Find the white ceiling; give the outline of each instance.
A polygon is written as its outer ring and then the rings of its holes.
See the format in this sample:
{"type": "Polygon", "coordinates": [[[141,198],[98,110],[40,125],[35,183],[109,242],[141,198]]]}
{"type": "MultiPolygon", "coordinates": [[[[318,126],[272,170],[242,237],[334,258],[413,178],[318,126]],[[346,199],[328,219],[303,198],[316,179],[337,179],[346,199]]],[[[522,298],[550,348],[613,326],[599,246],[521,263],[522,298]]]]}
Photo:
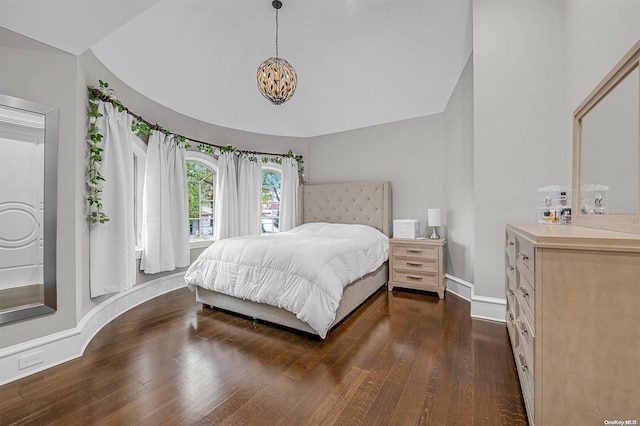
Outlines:
{"type": "Polygon", "coordinates": [[[259,64],[275,53],[275,12],[269,0],[0,0],[0,25],[73,54],[79,54],[90,48],[102,63],[125,83],[147,97],[183,114],[213,124],[257,133],[309,137],[437,113],[444,110],[472,49],[472,19],[471,0],[284,0],[280,15],[279,54],[293,65],[298,75],[298,87],[293,98],[282,106],[271,105],[257,90],[255,73],[259,64]]]}

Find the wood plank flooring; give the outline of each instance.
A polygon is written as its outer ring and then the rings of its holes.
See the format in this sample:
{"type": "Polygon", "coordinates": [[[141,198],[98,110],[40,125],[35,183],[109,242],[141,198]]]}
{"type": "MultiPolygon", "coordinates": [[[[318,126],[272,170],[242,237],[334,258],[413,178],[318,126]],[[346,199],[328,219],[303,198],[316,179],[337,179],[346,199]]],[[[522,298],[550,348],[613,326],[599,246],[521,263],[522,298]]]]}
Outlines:
{"type": "Polygon", "coordinates": [[[326,341],[259,323],[220,311],[202,310],[186,287],[159,297],[127,312],[102,329],[89,345],[83,357],[0,387],[0,424],[121,425],[147,424],[304,425],[527,425],[516,372],[504,324],[470,319],[468,302],[449,294],[445,300],[426,293],[380,290],[366,304],[331,332],[326,341]]]}

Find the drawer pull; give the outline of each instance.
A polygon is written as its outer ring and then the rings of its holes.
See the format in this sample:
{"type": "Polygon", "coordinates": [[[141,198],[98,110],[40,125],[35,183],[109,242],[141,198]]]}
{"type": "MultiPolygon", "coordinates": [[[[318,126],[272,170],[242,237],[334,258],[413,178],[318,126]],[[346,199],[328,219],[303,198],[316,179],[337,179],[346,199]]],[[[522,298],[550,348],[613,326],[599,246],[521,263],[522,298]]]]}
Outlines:
{"type": "Polygon", "coordinates": [[[508,289],[508,291],[509,295],[513,297],[514,295],[514,293],[512,289],[508,289]]]}
{"type": "Polygon", "coordinates": [[[514,244],[514,242],[510,241],[508,241],[507,244],[507,246],[513,246],[514,244]]]}
{"type": "Polygon", "coordinates": [[[514,321],[514,317],[512,313],[509,313],[509,319],[510,321],[514,321]]]}
{"type": "Polygon", "coordinates": [[[510,272],[512,272],[516,269],[514,267],[510,265],[508,268],[509,273],[510,272]]]}
{"type": "Polygon", "coordinates": [[[523,335],[528,334],[528,330],[527,330],[525,325],[522,321],[518,321],[518,323],[521,329],[521,334],[523,335]]]}
{"type": "Polygon", "coordinates": [[[528,292],[524,287],[520,286],[519,289],[525,298],[529,296],[529,293],[528,292]]]}
{"type": "Polygon", "coordinates": [[[523,372],[526,372],[528,369],[528,367],[525,362],[524,357],[520,354],[518,354],[521,365],[521,368],[523,372]]]}
{"type": "Polygon", "coordinates": [[[422,267],[422,264],[420,263],[413,263],[407,262],[406,265],[410,267],[422,267]]]}
{"type": "Polygon", "coordinates": [[[407,249],[406,251],[407,253],[418,254],[422,253],[422,250],[411,249],[407,249]]]}
{"type": "Polygon", "coordinates": [[[417,280],[422,281],[422,279],[424,278],[415,276],[407,275],[407,278],[413,280],[417,280]]]}
{"type": "Polygon", "coordinates": [[[524,254],[521,252],[518,253],[518,254],[524,262],[525,261],[529,259],[529,257],[525,254],[524,254]]]}

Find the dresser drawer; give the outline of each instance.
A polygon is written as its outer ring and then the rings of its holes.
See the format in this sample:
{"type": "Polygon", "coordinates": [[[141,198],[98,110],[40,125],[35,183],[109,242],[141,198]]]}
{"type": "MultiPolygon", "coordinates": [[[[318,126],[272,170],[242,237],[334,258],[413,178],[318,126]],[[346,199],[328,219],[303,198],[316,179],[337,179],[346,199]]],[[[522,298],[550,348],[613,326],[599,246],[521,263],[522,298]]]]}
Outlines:
{"type": "Polygon", "coordinates": [[[535,271],[535,267],[534,248],[533,243],[519,235],[516,235],[516,260],[518,264],[523,266],[528,269],[531,274],[533,275],[535,271]]]}
{"type": "Polygon", "coordinates": [[[400,271],[394,268],[392,272],[392,277],[393,281],[397,283],[409,285],[414,288],[420,288],[421,286],[428,287],[439,286],[437,273],[416,272],[412,272],[400,271]]]}
{"type": "Polygon", "coordinates": [[[507,304],[513,308],[513,310],[514,316],[517,313],[515,309],[516,299],[516,292],[510,288],[508,288],[507,291],[506,296],[507,304]]]}
{"type": "Polygon", "coordinates": [[[423,258],[425,259],[410,258],[399,256],[393,256],[393,267],[396,269],[400,269],[413,272],[413,271],[430,272],[438,272],[438,258],[423,258]]]}
{"type": "Polygon", "coordinates": [[[519,345],[517,352],[517,357],[519,374],[524,373],[523,377],[525,378],[523,385],[528,385],[531,389],[533,386],[533,366],[531,361],[525,351],[523,350],[522,345],[519,345]]]}
{"type": "Polygon", "coordinates": [[[533,323],[533,319],[535,315],[535,291],[533,288],[532,284],[529,280],[528,274],[518,270],[517,273],[517,288],[515,292],[522,307],[521,311],[524,310],[530,321],[533,323]]]}
{"type": "Polygon", "coordinates": [[[515,327],[516,309],[515,300],[511,299],[507,296],[507,302],[506,323],[511,344],[512,348],[516,347],[518,343],[516,325],[515,327]]]}
{"type": "Polygon", "coordinates": [[[516,238],[514,234],[514,233],[509,230],[506,230],[505,250],[509,258],[511,263],[515,261],[515,256],[516,252],[515,248],[516,242],[516,238]]]}
{"type": "Polygon", "coordinates": [[[515,292],[517,289],[517,283],[515,267],[509,265],[506,269],[507,290],[507,294],[514,296],[515,292]]]}
{"type": "Polygon", "coordinates": [[[533,376],[532,363],[526,357],[522,351],[518,350],[515,355],[516,361],[516,365],[518,369],[518,375],[520,380],[521,388],[530,425],[534,426],[534,391],[535,389],[533,376]]]}
{"type": "Polygon", "coordinates": [[[399,243],[393,245],[393,253],[394,257],[396,256],[405,258],[407,257],[415,259],[417,258],[424,259],[438,259],[438,247],[416,244],[405,244],[399,243]]]}
{"type": "MultiPolygon", "coordinates": [[[[534,360],[534,354],[535,332],[528,318],[524,315],[520,315],[515,321],[515,324],[518,335],[519,344],[522,349],[523,353],[526,355],[528,360],[534,360]]],[[[530,363],[530,368],[533,372],[533,363],[530,363]]]]}

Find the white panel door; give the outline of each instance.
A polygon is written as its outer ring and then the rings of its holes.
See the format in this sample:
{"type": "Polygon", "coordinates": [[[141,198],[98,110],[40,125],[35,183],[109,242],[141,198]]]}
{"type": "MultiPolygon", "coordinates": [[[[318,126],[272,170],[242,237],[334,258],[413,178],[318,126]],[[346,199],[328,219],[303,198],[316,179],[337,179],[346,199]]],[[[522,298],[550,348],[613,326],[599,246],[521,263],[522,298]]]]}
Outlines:
{"type": "Polygon", "coordinates": [[[12,287],[43,283],[43,232],[44,190],[43,169],[44,149],[42,129],[25,128],[17,132],[13,125],[10,132],[6,128],[0,128],[0,290],[12,287]]]}

